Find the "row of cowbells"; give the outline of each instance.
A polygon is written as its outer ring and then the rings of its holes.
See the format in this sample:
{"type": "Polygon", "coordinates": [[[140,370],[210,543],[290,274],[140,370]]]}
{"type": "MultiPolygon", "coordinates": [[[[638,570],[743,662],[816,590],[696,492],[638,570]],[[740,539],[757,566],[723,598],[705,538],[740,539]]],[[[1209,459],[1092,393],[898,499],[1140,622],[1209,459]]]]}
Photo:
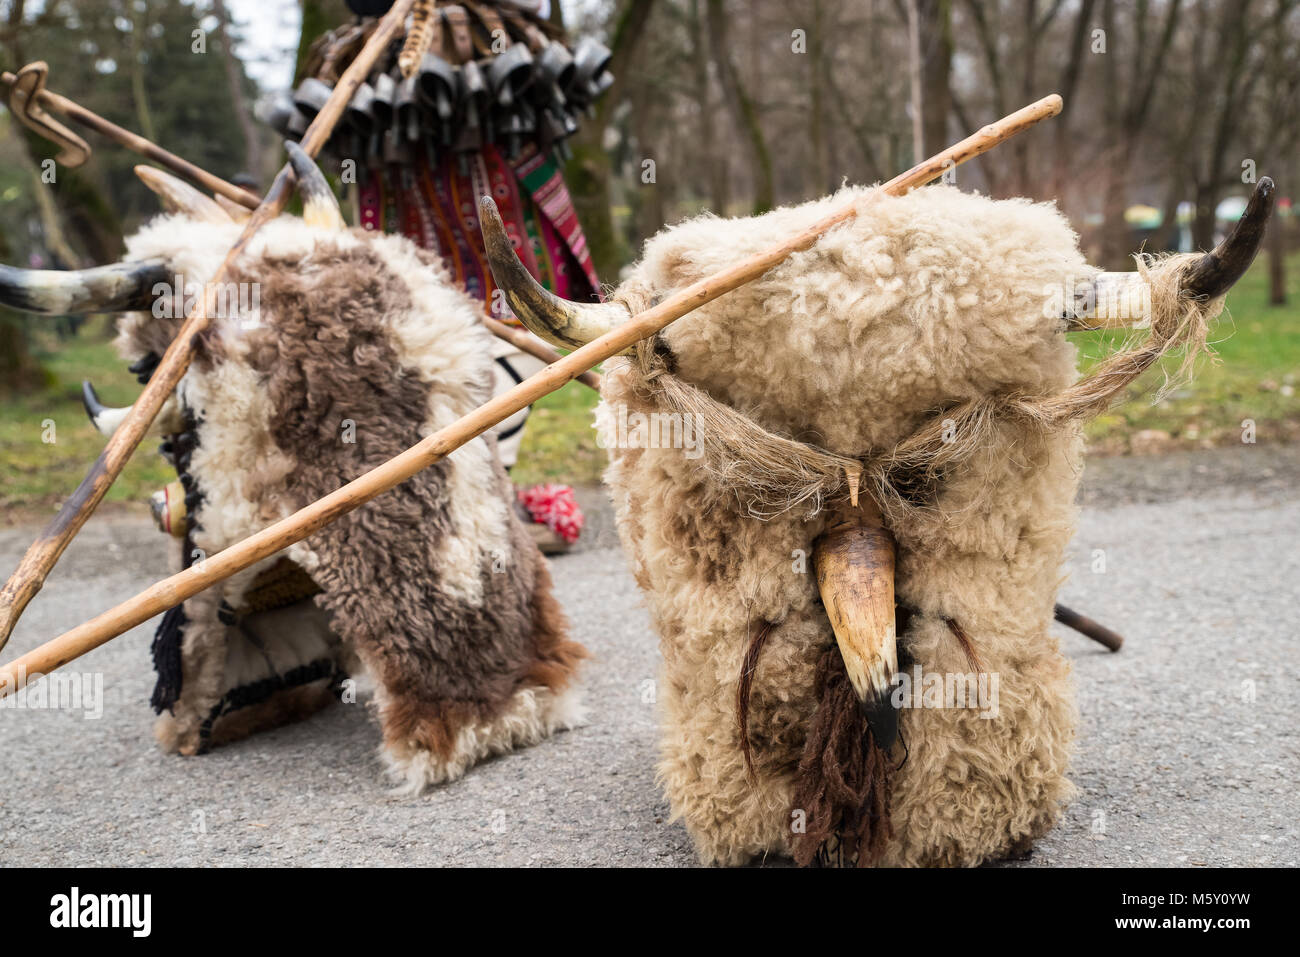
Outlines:
{"type": "MultiPolygon", "coordinates": [[[[578,130],[578,116],[611,87],[615,79],[608,69],[611,53],[602,43],[585,37],[571,53],[562,43],[550,42],[535,56],[525,44],[515,43],[493,58],[472,59],[455,66],[434,52],[425,53],[416,70],[405,78],[397,66],[376,73],[358,87],[326,149],[338,156],[397,163],[410,162],[414,145],[422,144],[427,152],[474,152],[493,142],[512,157],[529,141],[546,153],[578,130]]],[[[298,140],[332,93],[329,84],[310,76],[276,106],[270,118],[271,125],[286,138],[298,140]]]]}

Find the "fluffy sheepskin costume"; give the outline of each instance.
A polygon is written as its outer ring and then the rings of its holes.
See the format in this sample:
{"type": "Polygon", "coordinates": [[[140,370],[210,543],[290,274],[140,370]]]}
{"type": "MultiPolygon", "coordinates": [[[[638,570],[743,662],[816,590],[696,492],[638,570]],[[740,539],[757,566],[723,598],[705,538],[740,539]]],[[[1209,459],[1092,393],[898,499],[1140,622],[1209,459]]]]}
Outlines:
{"type": "MultiPolygon", "coordinates": [[[[1038,396],[1075,380],[1075,350],[1062,333],[1060,288],[1090,274],[1070,226],[1052,205],[993,200],[934,185],[900,198],[867,198],[861,189],[738,222],[705,217],[666,230],[653,239],[619,295],[635,309],[795,234],[857,196],[860,213],[763,277],[677,320],[660,335],[677,376],[775,432],[852,457],[891,448],[939,410],[961,400],[1016,391],[1038,396]],[[1056,290],[1057,319],[1045,307],[1056,290]]],[[[1021,849],[1051,827],[1072,789],[1066,777],[1077,720],[1069,664],[1049,630],[1064,550],[1074,528],[1083,443],[1077,425],[1043,433],[999,422],[972,467],[947,473],[930,508],[893,532],[897,543],[896,590],[899,614],[899,666],[947,676],[973,670],[948,621],[960,622],[986,674],[998,676],[996,709],[911,707],[902,711],[892,790],[892,836],[879,862],[886,865],[975,865],[1021,849]],[[997,488],[990,507],[970,508],[990,485],[997,488]]],[[[631,359],[609,362],[596,422],[611,459],[606,478],[616,505],[619,531],[661,638],[663,660],[660,776],[675,815],[684,821],[704,862],[735,865],[769,853],[789,854],[802,817],[794,802],[800,759],[815,702],[814,665],[835,641],[812,572],[812,546],[830,517],[799,508],[760,521],[678,448],[619,448],[619,415],[662,412],[638,385],[631,359]],[[748,776],[737,731],[737,683],[751,638],[764,622],[772,625],[753,678],[748,724],[756,776],[748,776]]]]}
{"type": "MultiPolygon", "coordinates": [[[[304,715],[328,703],[346,675],[369,677],[383,734],[383,758],[398,781],[413,789],[455,778],[487,755],[535,742],[581,718],[573,672],[584,651],[571,641],[543,559],[513,510],[513,491],[487,435],[293,547],[190,599],[167,617],[156,641],[158,737],[166,748],[189,753],[304,715]]],[[[189,531],[175,555],[179,567],[216,553],[345,484],[489,399],[493,340],[478,319],[478,305],[454,286],[439,260],[400,237],[326,230],[283,216],[258,231],[237,262],[231,282],[259,284],[257,302],[215,319],[177,391],[183,423],[163,446],[185,481],[189,531]]],[[[209,280],[242,229],[237,223],[201,222],[175,214],[155,220],[127,243],[131,260],[161,258],[189,284],[209,280]]],[[[175,335],[182,320],[131,312],[120,323],[119,350],[148,371],[175,335]]]]}

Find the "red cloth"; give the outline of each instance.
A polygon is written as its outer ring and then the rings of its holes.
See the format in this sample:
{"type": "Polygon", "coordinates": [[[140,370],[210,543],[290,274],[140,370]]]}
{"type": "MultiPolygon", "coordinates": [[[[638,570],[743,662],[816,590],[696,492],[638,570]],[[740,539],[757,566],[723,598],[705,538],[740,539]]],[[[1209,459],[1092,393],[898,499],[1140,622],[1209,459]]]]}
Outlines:
{"type": "Polygon", "coordinates": [[[572,543],[577,540],[585,521],[583,514],[574,497],[571,486],[547,483],[518,492],[519,500],[536,522],[544,524],[566,541],[572,543]]]}
{"type": "Polygon", "coordinates": [[[481,195],[494,197],[515,249],[529,272],[559,297],[583,301],[600,297],[601,288],[569,192],[553,159],[528,146],[511,162],[491,143],[478,152],[460,155],[442,154],[432,162],[423,147],[417,147],[414,161],[407,166],[381,165],[362,171],[358,194],[363,228],[402,233],[424,248],[439,251],[460,287],[491,309],[494,286],[482,242],[477,205],[481,195]]]}

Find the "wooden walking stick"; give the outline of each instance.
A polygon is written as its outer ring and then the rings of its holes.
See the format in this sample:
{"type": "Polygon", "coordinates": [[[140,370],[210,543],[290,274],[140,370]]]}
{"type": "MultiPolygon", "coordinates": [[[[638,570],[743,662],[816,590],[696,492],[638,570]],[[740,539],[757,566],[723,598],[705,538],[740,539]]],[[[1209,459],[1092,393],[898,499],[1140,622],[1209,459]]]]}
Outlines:
{"type": "MultiPolygon", "coordinates": [[[[0,669],[0,698],[24,686],[32,676],[48,673],[245,568],[301,540],[428,467],[487,430],[601,362],[627,350],[689,312],[761,276],[795,252],[811,247],[826,231],[855,217],[856,200],[781,243],[688,286],[550,365],[533,376],[332,493],[242,541],[154,585],[133,598],[25,654],[0,669]]],[[[1053,94],[1007,116],[923,162],[879,187],[885,193],[899,196],[939,177],[945,170],[977,156],[1060,111],[1061,98],[1053,94]]],[[[486,196],[480,204],[481,218],[500,224],[495,204],[486,196]]],[[[160,380],[161,364],[151,383],[155,409],[165,394],[153,388],[160,380]]],[[[184,331],[176,343],[187,339],[184,331]]]]}
{"type": "Polygon", "coordinates": [[[16,118],[39,135],[59,145],[62,151],[56,159],[60,164],[73,168],[82,164],[89,156],[90,150],[86,142],[49,117],[44,111],[49,110],[80,123],[125,147],[165,167],[180,176],[251,210],[256,210],[261,201],[247,191],[222,179],[143,137],[119,126],[63,96],[44,89],[49,66],[43,61],[37,61],[21,68],[16,75],[5,70],[0,77],[9,88],[7,105],[16,118]]]}
{"type": "MultiPolygon", "coordinates": [[[[46,576],[120,473],[157,414],[188,368],[198,336],[209,326],[207,294],[195,305],[129,413],[115,432],[80,485],[66,501],[52,522],[42,531],[0,593],[0,649],[6,643],[19,616],[44,583],[46,576]]],[[[313,157],[327,140],[353,94],[390,41],[398,34],[414,0],[397,0],[342,77],[304,135],[300,147],[313,157]]],[[[221,281],[253,235],[267,222],[282,212],[289,199],[294,179],[291,166],[286,163],[206,288],[211,292],[221,281]]]]}

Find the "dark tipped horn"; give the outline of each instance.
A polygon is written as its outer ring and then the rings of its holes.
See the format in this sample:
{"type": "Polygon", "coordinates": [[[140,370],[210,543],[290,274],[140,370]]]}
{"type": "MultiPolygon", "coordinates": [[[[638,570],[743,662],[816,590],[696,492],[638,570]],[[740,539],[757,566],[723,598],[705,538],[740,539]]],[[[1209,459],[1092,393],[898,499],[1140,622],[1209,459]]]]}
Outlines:
{"type": "Polygon", "coordinates": [[[341,231],[346,228],[337,200],[324,175],[314,161],[297,143],[286,141],[284,145],[291,165],[297,178],[297,189],[303,201],[303,219],[308,225],[341,231]]]}
{"type": "MultiPolygon", "coordinates": [[[[83,406],[93,426],[105,436],[111,436],[131,412],[134,406],[118,407],[110,407],[102,403],[90,380],[82,380],[82,398],[83,406]]],[[[147,434],[156,435],[180,431],[185,426],[174,394],[166,399],[156,418],[147,429],[147,434]]]]}
{"type": "Polygon", "coordinates": [[[0,304],[24,312],[53,315],[99,312],[118,312],[150,308],[155,298],[153,286],[170,281],[169,269],[160,259],[137,262],[127,262],[79,270],[30,270],[0,265],[0,304]]]}
{"type": "MultiPolygon", "coordinates": [[[[516,255],[493,199],[485,195],[479,203],[480,223],[491,271],[514,313],[529,330],[552,345],[571,350],[579,348],[622,324],[630,317],[627,308],[615,303],[584,304],[571,302],[557,297],[536,281],[516,255]]],[[[631,347],[619,354],[632,354],[631,347]]]]}
{"type": "Polygon", "coordinates": [[[83,406],[93,426],[103,434],[111,436],[120,423],[130,411],[130,407],[117,408],[104,405],[89,380],[83,380],[82,387],[82,396],[83,406]]]}
{"type": "Polygon", "coordinates": [[[1263,177],[1258,182],[1245,211],[1228,236],[1213,250],[1205,254],[1188,275],[1183,290],[1185,295],[1213,299],[1227,292],[1249,268],[1260,248],[1274,203],[1275,185],[1271,178],[1263,177]]]}

